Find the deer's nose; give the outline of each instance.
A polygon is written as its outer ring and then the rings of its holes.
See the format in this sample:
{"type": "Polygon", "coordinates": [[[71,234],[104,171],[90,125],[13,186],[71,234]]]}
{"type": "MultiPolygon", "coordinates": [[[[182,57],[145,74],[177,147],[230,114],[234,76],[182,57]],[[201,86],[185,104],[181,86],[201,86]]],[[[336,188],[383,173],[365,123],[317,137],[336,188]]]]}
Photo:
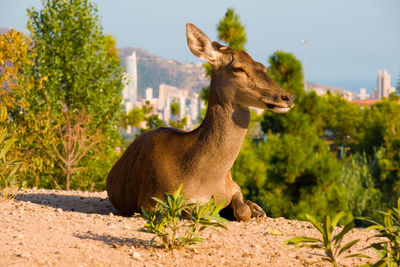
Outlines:
{"type": "Polygon", "coordinates": [[[282,101],[286,103],[287,103],[288,106],[292,106],[294,102],[294,96],[293,96],[289,94],[283,94],[285,95],[281,95],[279,96],[281,101],[282,101]]]}

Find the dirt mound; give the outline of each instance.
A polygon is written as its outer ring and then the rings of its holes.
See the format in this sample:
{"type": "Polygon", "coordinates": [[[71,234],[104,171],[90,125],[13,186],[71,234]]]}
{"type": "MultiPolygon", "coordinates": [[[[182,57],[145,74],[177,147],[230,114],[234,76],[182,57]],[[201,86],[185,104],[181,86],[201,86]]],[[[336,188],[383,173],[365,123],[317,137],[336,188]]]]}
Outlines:
{"type": "MultiPolygon", "coordinates": [[[[106,192],[93,193],[76,191],[34,190],[22,190],[13,201],[0,201],[0,266],[225,266],[306,266],[319,261],[318,251],[311,251],[306,249],[290,250],[290,247],[282,245],[282,242],[292,237],[302,235],[319,237],[318,233],[309,223],[281,218],[263,218],[245,223],[233,222],[229,224],[227,231],[216,232],[212,230],[206,230],[202,236],[206,238],[205,242],[176,251],[167,251],[159,247],[150,247],[150,241],[154,235],[138,231],[144,225],[144,221],[136,218],[119,216],[108,200],[106,192]]],[[[355,229],[348,234],[343,243],[361,237],[361,242],[351,249],[351,253],[363,253],[373,257],[369,261],[374,261],[378,258],[372,250],[361,250],[367,246],[366,240],[373,232],[355,229]]],[[[368,261],[363,259],[345,259],[341,261],[347,266],[357,266],[368,261]]],[[[328,266],[325,262],[315,266],[328,266]]]]}

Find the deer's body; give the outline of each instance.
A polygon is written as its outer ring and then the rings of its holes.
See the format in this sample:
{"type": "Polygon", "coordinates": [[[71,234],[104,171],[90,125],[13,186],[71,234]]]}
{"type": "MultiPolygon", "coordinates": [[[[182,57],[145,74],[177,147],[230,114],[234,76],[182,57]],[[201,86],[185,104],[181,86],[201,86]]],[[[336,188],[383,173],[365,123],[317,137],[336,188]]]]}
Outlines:
{"type": "Polygon", "coordinates": [[[142,134],[132,143],[110,172],[107,181],[107,192],[112,203],[122,214],[129,215],[140,211],[140,207],[149,207],[154,205],[153,196],[161,198],[165,192],[174,192],[182,183],[184,196],[194,201],[207,202],[213,195],[217,202],[224,201],[233,208],[235,217],[240,220],[248,221],[251,216],[259,216],[264,214],[261,208],[250,201],[244,202],[239,186],[233,181],[229,172],[242,146],[250,119],[249,106],[275,109],[279,112],[288,111],[293,105],[293,98],[277,86],[265,73],[265,67],[259,63],[255,62],[245,52],[233,51],[216,43],[211,43],[205,35],[192,24],[188,24],[187,29],[188,44],[191,50],[195,55],[208,60],[213,68],[210,90],[210,98],[206,116],[202,124],[196,129],[190,132],[186,132],[172,128],[161,128],[142,134]],[[250,77],[253,75],[262,79],[249,80],[248,84],[242,84],[237,82],[250,77]],[[243,73],[236,73],[232,76],[227,76],[228,71],[232,73],[232,69],[243,73]],[[253,89],[246,89],[251,86],[262,89],[260,93],[253,89]],[[267,85],[272,88],[261,88],[267,85]],[[241,64],[237,68],[234,64],[241,64]]]}

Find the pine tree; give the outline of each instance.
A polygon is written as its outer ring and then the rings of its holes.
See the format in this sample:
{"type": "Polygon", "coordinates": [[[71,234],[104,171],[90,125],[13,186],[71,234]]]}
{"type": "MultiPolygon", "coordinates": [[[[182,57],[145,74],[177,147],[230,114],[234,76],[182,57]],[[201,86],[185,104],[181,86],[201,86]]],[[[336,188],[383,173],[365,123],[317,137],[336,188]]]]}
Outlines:
{"type": "Polygon", "coordinates": [[[245,28],[242,24],[239,19],[239,15],[235,13],[234,8],[228,8],[225,14],[224,18],[220,19],[219,23],[217,27],[218,35],[218,39],[228,44],[231,49],[236,50],[240,50],[244,51],[245,49],[244,47],[247,41],[246,33],[245,28]]]}

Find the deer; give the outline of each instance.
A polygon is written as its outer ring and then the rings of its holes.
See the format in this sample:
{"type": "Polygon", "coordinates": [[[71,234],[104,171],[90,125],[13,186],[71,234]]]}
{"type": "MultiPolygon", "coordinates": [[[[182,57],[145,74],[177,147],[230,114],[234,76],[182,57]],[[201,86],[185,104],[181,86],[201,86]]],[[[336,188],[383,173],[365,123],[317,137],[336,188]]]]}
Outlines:
{"type": "Polygon", "coordinates": [[[195,129],[191,131],[185,131],[169,127],[163,127],[143,133],[132,142],[110,171],[106,183],[106,188],[109,200],[122,215],[130,216],[141,211],[141,208],[154,208],[156,203],[151,197],[163,198],[165,193],[171,193],[183,184],[183,194],[185,198],[194,203],[207,203],[212,196],[217,203],[224,202],[225,207],[232,209],[234,217],[239,221],[248,221],[253,217],[266,216],[264,210],[257,204],[249,200],[244,200],[240,187],[233,181],[230,171],[241,149],[250,121],[250,107],[272,110],[273,112],[284,113],[290,110],[294,105],[294,97],[280,87],[267,75],[265,66],[255,61],[245,51],[233,50],[215,41],[211,42],[207,35],[191,23],[186,23],[186,30],[187,43],[190,50],[196,57],[208,61],[212,68],[209,101],[205,117],[201,124],[195,129]]]}

